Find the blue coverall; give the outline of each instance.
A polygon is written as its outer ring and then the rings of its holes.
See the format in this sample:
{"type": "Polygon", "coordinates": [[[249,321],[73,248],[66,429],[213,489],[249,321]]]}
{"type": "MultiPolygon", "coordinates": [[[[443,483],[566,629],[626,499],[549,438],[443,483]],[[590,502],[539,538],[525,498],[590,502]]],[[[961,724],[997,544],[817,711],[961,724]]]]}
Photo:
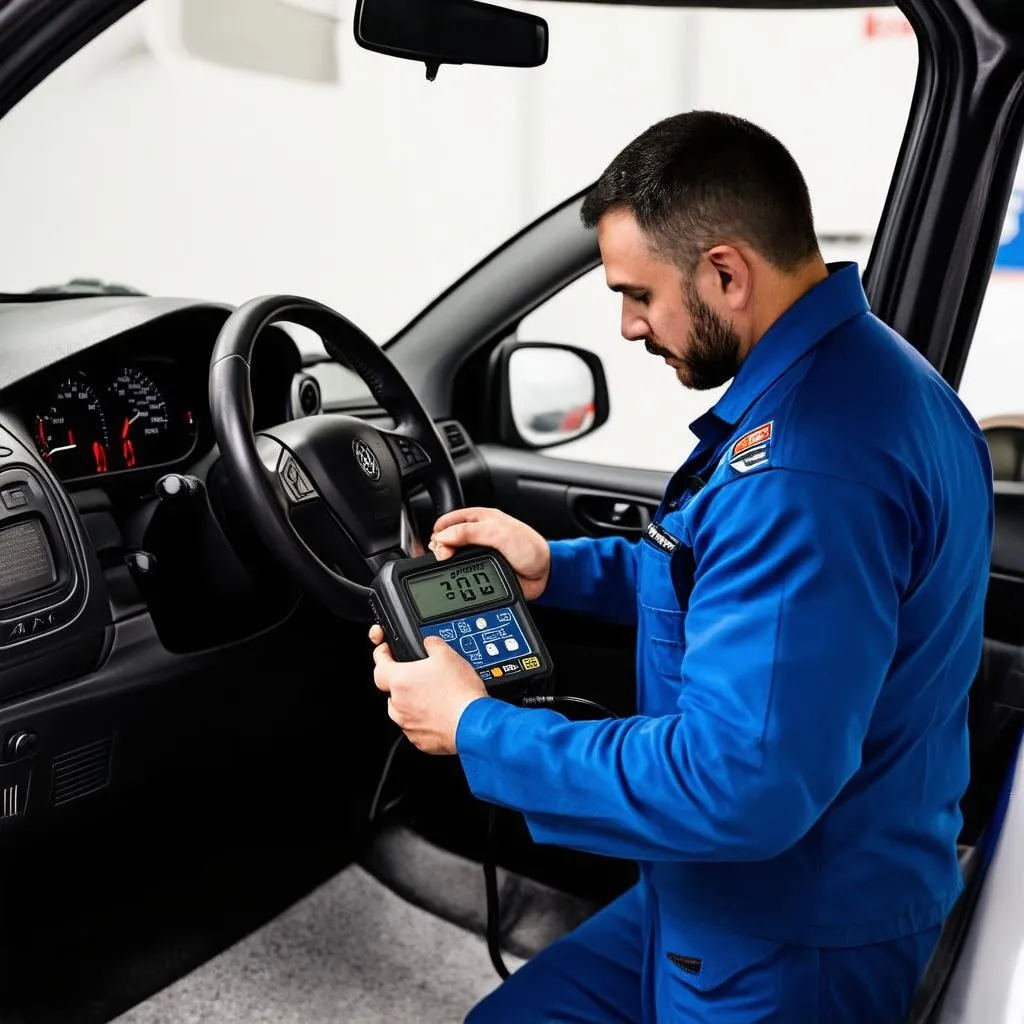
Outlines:
{"type": "Polygon", "coordinates": [[[900,1024],[947,913],[963,887],[956,847],[961,820],[958,804],[968,780],[967,693],[979,663],[993,520],[991,467],[984,437],[956,395],[917,352],[870,313],[856,264],[839,264],[777,321],[754,347],[721,400],[691,427],[700,442],[671,482],[648,534],[636,544],[617,538],[553,542],[546,604],[637,625],[638,715],[622,720],[580,721],[483,697],[468,706],[457,728],[457,751],[475,796],[523,812],[534,840],[638,861],[640,883],[577,930],[543,950],[472,1011],[469,1021],[679,1021],[721,1024],[900,1024]]]}

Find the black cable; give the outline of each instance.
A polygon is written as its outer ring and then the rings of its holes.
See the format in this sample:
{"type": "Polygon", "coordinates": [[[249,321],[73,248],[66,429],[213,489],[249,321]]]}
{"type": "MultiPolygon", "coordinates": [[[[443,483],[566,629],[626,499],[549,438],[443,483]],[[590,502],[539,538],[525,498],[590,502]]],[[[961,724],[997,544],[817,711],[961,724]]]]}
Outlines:
{"type": "MultiPolygon", "coordinates": [[[[497,805],[491,804],[488,809],[487,843],[483,867],[485,880],[486,904],[486,938],[489,955],[493,966],[503,981],[511,975],[501,955],[501,928],[495,843],[496,831],[497,805]]],[[[616,718],[620,717],[599,703],[585,698],[556,695],[523,697],[519,702],[523,707],[550,707],[564,704],[587,707],[598,712],[603,718],[616,718]]]]}
{"type": "Polygon", "coordinates": [[[553,695],[526,697],[519,702],[526,707],[550,707],[564,704],[587,707],[598,712],[603,718],[619,718],[619,716],[604,706],[592,700],[573,696],[553,695]]]}
{"type": "Polygon", "coordinates": [[[404,733],[400,733],[392,745],[385,761],[379,781],[370,806],[368,821],[372,824],[377,816],[378,806],[391,770],[395,756],[405,737],[404,733]]]}
{"type": "Polygon", "coordinates": [[[491,804],[488,809],[487,850],[484,867],[487,912],[486,931],[487,946],[492,964],[502,980],[508,979],[510,972],[503,960],[500,947],[501,927],[495,849],[496,823],[496,805],[491,804]]]}

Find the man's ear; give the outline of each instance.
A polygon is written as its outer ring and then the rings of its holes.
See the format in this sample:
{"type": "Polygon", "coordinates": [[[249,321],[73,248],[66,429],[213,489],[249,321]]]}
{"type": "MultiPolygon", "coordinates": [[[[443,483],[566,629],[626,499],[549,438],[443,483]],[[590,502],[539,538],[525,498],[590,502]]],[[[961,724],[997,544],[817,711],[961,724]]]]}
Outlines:
{"type": "Polygon", "coordinates": [[[752,288],[752,277],[751,266],[738,248],[728,245],[718,245],[707,252],[706,259],[713,272],[714,285],[718,291],[724,304],[734,312],[738,311],[745,307],[749,301],[752,288]]]}

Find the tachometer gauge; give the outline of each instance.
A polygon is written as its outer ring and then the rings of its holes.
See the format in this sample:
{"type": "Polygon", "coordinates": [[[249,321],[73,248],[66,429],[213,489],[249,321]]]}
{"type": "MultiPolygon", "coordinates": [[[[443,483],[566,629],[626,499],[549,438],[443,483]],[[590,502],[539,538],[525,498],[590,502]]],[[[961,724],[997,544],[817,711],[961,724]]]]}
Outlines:
{"type": "Polygon", "coordinates": [[[166,400],[161,390],[147,373],[135,367],[125,367],[109,386],[112,402],[111,413],[118,467],[125,469],[158,464],[168,458],[172,453],[171,423],[166,400]]]}
{"type": "Polygon", "coordinates": [[[35,440],[42,456],[60,478],[66,480],[107,472],[109,447],[108,427],[102,406],[93,388],[83,373],[76,373],[60,384],[53,396],[49,407],[36,416],[34,426],[35,440]]]}

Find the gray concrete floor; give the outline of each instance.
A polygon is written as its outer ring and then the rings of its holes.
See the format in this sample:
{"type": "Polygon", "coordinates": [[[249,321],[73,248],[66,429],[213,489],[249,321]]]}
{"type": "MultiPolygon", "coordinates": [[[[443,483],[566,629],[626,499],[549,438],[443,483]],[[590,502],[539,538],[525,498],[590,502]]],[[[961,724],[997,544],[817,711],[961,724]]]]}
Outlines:
{"type": "MultiPolygon", "coordinates": [[[[380,1024],[426,1024],[460,1022],[473,1004],[497,986],[499,980],[489,960],[483,939],[405,902],[358,867],[350,867],[253,934],[150,999],[118,1018],[116,1024],[380,1024]]],[[[522,962],[506,955],[511,970],[522,962]]]]}

